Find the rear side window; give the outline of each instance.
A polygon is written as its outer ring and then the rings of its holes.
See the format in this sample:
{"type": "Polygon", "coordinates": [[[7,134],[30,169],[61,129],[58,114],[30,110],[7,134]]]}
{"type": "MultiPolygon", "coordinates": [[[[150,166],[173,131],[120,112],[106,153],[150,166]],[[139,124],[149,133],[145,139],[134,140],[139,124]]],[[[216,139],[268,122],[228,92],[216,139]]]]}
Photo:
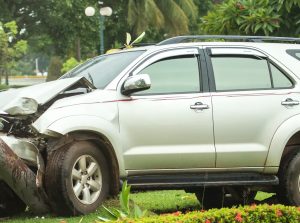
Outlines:
{"type": "Polygon", "coordinates": [[[257,90],[261,89],[284,88],[288,88],[293,86],[293,84],[287,76],[283,73],[276,67],[267,60],[263,58],[252,56],[218,56],[211,58],[215,80],[216,90],[219,91],[242,90],[257,90]]]}
{"type": "Polygon", "coordinates": [[[274,88],[288,88],[293,86],[293,83],[276,67],[272,64],[270,64],[271,70],[272,75],[273,79],[274,88]]]}
{"type": "Polygon", "coordinates": [[[213,57],[212,62],[215,78],[216,90],[220,91],[227,90],[238,90],[261,89],[265,89],[272,88],[268,65],[267,61],[263,59],[246,57],[213,57]]]}
{"type": "Polygon", "coordinates": [[[288,49],[290,50],[286,50],[287,54],[288,54],[296,59],[300,61],[300,50],[296,50],[288,49]]]}

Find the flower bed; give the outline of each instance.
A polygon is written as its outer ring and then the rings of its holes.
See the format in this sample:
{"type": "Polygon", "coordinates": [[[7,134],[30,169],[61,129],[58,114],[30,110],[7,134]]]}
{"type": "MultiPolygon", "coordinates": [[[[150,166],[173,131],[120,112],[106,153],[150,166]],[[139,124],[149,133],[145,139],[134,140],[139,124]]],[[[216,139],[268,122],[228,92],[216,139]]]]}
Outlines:
{"type": "Polygon", "coordinates": [[[157,216],[149,217],[141,219],[127,219],[120,222],[125,223],[158,223],[156,222],[165,223],[169,222],[184,223],[235,223],[233,222],[242,223],[257,223],[255,222],[270,223],[280,222],[285,223],[296,223],[300,222],[300,208],[281,205],[265,205],[255,205],[233,208],[212,209],[207,211],[195,211],[184,214],[180,212],[176,212],[171,214],[165,214],[157,216]]]}

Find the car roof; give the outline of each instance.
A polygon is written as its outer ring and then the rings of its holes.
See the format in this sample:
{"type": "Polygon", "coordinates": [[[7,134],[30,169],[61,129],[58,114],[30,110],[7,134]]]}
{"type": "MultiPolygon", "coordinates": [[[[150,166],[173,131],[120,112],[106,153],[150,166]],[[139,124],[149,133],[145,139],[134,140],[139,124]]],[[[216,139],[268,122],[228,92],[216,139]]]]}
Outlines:
{"type": "Polygon", "coordinates": [[[266,52],[271,49],[274,50],[274,48],[287,49],[300,49],[300,44],[284,43],[277,43],[257,42],[238,42],[240,41],[234,42],[224,42],[216,41],[214,42],[200,42],[180,43],[173,44],[159,45],[152,45],[139,47],[135,47],[128,49],[123,49],[122,52],[131,51],[136,51],[141,50],[152,51],[161,49],[178,48],[183,47],[204,46],[219,46],[217,47],[223,46],[227,46],[225,47],[232,46],[237,47],[239,46],[255,48],[261,49],[265,49],[267,51],[266,52]]]}
{"type": "Polygon", "coordinates": [[[185,47],[201,47],[205,46],[212,47],[245,47],[254,49],[258,50],[267,55],[281,65],[288,69],[297,76],[300,77],[300,61],[296,58],[288,54],[286,50],[300,50],[300,38],[280,37],[269,37],[247,36],[209,36],[206,35],[202,36],[190,36],[176,37],[168,39],[157,44],[150,45],[138,47],[134,47],[129,49],[123,49],[121,52],[142,50],[147,51],[146,54],[150,54],[159,51],[167,49],[173,49],[185,47]],[[195,37],[200,38],[193,42],[179,42],[184,38],[188,38],[188,40],[195,38],[195,37]],[[219,39],[219,41],[210,41],[212,40],[219,39]],[[207,37],[209,41],[205,41],[207,37]],[[173,41],[175,39],[180,41],[173,41]]]}
{"type": "Polygon", "coordinates": [[[144,50],[149,51],[156,50],[168,48],[189,47],[194,46],[223,46],[246,46],[255,48],[266,49],[270,49],[275,47],[279,47],[283,49],[298,49],[300,45],[300,38],[288,37],[264,36],[250,36],[228,35],[188,35],[184,36],[178,36],[169,38],[160,42],[156,44],[152,44],[146,43],[138,44],[133,48],[123,50],[126,51],[144,50]],[[143,45],[140,48],[139,45],[143,45]]]}
{"type": "Polygon", "coordinates": [[[136,47],[129,50],[145,50],[149,54],[159,51],[167,49],[174,49],[184,47],[201,47],[205,46],[212,47],[245,47],[254,49],[259,51],[267,55],[279,64],[289,70],[293,73],[300,79],[300,61],[296,58],[288,54],[286,50],[300,50],[300,44],[291,43],[265,42],[245,42],[239,41],[231,42],[217,41],[212,42],[200,42],[178,43],[172,44],[154,45],[142,47],[136,47]]]}

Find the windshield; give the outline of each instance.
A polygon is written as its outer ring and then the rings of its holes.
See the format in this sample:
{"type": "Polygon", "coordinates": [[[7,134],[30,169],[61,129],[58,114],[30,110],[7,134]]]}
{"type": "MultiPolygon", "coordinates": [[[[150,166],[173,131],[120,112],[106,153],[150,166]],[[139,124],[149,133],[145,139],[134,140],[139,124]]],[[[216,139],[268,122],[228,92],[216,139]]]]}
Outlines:
{"type": "Polygon", "coordinates": [[[103,89],[116,77],[132,62],[145,51],[138,50],[140,51],[130,51],[113,54],[109,54],[96,57],[76,67],[64,75],[59,79],[61,79],[79,76],[83,76],[91,82],[92,82],[95,87],[99,89],[103,89]]]}

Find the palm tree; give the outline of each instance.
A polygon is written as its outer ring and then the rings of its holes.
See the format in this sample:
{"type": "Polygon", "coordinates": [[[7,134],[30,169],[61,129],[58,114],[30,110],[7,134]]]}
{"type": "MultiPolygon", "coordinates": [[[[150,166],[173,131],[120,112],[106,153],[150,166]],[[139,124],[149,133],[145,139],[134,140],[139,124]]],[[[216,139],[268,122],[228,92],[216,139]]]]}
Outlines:
{"type": "Polygon", "coordinates": [[[197,6],[195,5],[193,0],[128,0],[128,23],[132,28],[134,33],[138,34],[144,31],[149,27],[153,27],[158,30],[163,29],[171,35],[185,34],[189,32],[189,22],[195,20],[198,13],[197,6]]]}

